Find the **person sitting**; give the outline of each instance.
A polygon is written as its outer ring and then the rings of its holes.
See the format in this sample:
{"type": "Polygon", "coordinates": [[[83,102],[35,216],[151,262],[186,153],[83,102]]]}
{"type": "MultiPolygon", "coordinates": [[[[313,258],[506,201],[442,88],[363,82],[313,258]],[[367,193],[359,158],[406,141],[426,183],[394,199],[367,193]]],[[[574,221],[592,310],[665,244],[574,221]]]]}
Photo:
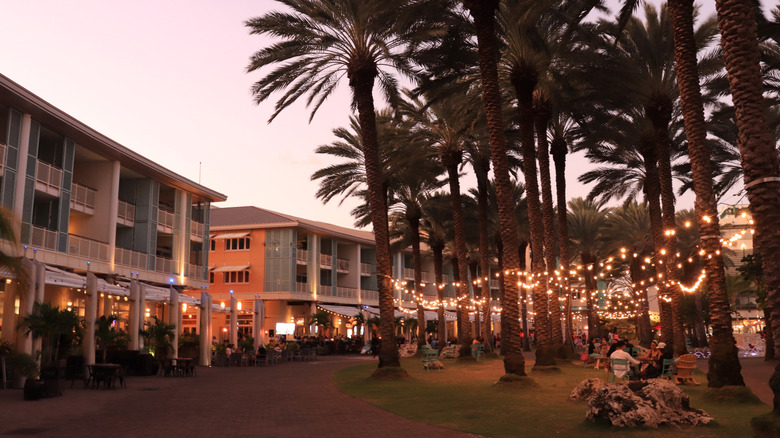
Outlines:
{"type": "MultiPolygon", "coordinates": [[[[614,344],[615,350],[609,357],[612,359],[622,359],[627,360],[629,365],[638,366],[641,362],[633,357],[628,353],[624,350],[626,345],[624,341],[619,341],[614,344]]],[[[627,371],[621,369],[619,370],[617,369],[612,371],[614,372],[616,378],[620,378],[624,377],[627,371]]]]}
{"type": "MultiPolygon", "coordinates": [[[[644,379],[656,378],[660,376],[663,370],[663,359],[673,359],[673,352],[671,348],[667,348],[665,342],[661,342],[657,344],[656,352],[657,350],[656,358],[652,359],[648,366],[643,370],[642,377],[644,379]]],[[[651,353],[653,348],[651,343],[651,353]]],[[[648,355],[650,355],[649,351],[648,355]]]]}
{"type": "Polygon", "coordinates": [[[649,349],[645,355],[638,358],[641,361],[651,363],[655,361],[658,361],[662,353],[662,351],[658,348],[658,344],[656,341],[652,341],[649,349]]]}

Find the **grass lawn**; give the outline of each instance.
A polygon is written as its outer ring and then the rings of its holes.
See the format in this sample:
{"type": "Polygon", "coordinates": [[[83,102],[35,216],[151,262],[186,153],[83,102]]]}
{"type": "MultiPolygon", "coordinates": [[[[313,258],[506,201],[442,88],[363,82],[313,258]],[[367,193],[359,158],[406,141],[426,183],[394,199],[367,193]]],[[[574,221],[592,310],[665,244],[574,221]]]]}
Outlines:
{"type": "MultiPolygon", "coordinates": [[[[580,381],[590,377],[607,377],[605,371],[564,363],[560,365],[561,372],[531,373],[527,363],[526,370],[530,376],[527,383],[494,384],[503,373],[503,360],[489,359],[474,363],[461,363],[451,360],[444,360],[445,369],[427,371],[422,368],[419,358],[402,359],[402,365],[412,377],[402,381],[377,381],[368,378],[375,368],[375,363],[346,368],[335,374],[334,382],[341,391],[404,417],[444,427],[492,437],[540,436],[555,435],[569,437],[627,436],[627,430],[603,425],[595,425],[585,419],[586,401],[574,402],[568,399],[570,392],[580,381]]],[[[704,410],[716,419],[716,424],[693,428],[668,426],[657,429],[630,429],[631,437],[653,437],[661,435],[668,437],[752,437],[750,423],[751,417],[769,412],[771,408],[764,404],[749,404],[737,402],[713,402],[704,399],[707,379],[700,371],[694,375],[701,386],[684,386],[684,390],[689,394],[692,407],[704,410]]]]}

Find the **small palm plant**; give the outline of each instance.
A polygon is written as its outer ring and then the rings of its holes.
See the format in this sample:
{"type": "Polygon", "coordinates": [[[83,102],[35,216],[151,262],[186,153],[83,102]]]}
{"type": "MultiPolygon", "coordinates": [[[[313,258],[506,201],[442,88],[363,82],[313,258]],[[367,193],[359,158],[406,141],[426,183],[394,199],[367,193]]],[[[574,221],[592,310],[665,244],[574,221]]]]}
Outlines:
{"type": "Polygon", "coordinates": [[[144,344],[151,354],[153,354],[156,358],[161,360],[167,358],[173,351],[173,347],[171,340],[175,335],[174,329],[177,327],[173,324],[169,324],[160,320],[155,315],[153,323],[145,322],[145,329],[139,332],[144,339],[144,344]]]}

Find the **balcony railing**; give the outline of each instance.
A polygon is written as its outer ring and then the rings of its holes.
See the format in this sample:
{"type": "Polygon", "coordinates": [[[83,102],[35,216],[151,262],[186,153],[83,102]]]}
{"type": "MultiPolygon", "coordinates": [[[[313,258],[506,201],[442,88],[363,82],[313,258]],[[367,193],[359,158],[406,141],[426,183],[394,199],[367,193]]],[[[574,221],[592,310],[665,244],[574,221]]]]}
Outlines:
{"type": "Polygon", "coordinates": [[[404,268],[403,271],[403,275],[405,280],[414,280],[414,269],[406,268],[404,268]]]}
{"type": "Polygon", "coordinates": [[[90,214],[94,214],[94,208],[95,210],[97,190],[91,188],[74,182],[72,188],[72,194],[70,204],[71,209],[90,214]]]}
{"type": "Polygon", "coordinates": [[[191,219],[190,233],[192,237],[196,238],[195,240],[201,241],[204,234],[205,228],[205,224],[201,223],[191,219]]]}
{"type": "Polygon", "coordinates": [[[91,260],[101,261],[105,262],[109,260],[109,246],[107,243],[72,234],[68,238],[68,254],[81,257],[91,260]]]}
{"type": "Polygon", "coordinates": [[[172,232],[174,224],[175,213],[160,209],[159,208],[157,218],[157,224],[158,230],[166,232],[172,232]]]}
{"type": "Polygon", "coordinates": [[[336,296],[343,298],[350,298],[354,299],[357,298],[357,289],[355,288],[341,287],[337,287],[336,290],[336,296]]]}
{"type": "Polygon", "coordinates": [[[297,264],[306,265],[308,256],[308,251],[303,249],[297,249],[296,260],[297,264]]]}
{"type": "Polygon", "coordinates": [[[308,293],[308,284],[304,282],[296,282],[296,292],[299,293],[308,293]]]}
{"type": "Polygon", "coordinates": [[[378,291],[361,289],[363,290],[360,291],[360,296],[362,300],[374,300],[378,301],[378,291]]]}
{"type": "Polygon", "coordinates": [[[37,162],[36,189],[50,194],[58,196],[60,191],[62,178],[62,170],[42,161],[38,160],[37,162]]]}
{"type": "Polygon", "coordinates": [[[168,274],[172,273],[173,263],[173,259],[163,257],[155,256],[155,271],[161,273],[168,274]]]}
{"type": "Polygon", "coordinates": [[[334,258],[330,255],[322,254],[320,256],[320,263],[321,267],[326,268],[328,269],[332,267],[332,258],[334,258]]]}
{"type": "Polygon", "coordinates": [[[421,276],[422,282],[427,283],[433,283],[434,279],[434,276],[428,271],[422,271],[421,276]]]}
{"type": "Polygon", "coordinates": [[[5,166],[7,145],[4,143],[0,143],[0,177],[3,174],[5,166]]]}
{"type": "Polygon", "coordinates": [[[42,248],[56,251],[57,247],[57,240],[58,232],[54,230],[51,230],[36,226],[32,226],[30,243],[33,248],[42,248]]]}
{"type": "Polygon", "coordinates": [[[148,256],[147,254],[135,251],[117,247],[115,250],[115,263],[124,266],[140,269],[148,269],[148,263],[147,265],[148,256]]]}
{"type": "Polygon", "coordinates": [[[498,289],[500,288],[499,279],[495,278],[491,278],[489,282],[489,285],[491,289],[498,289]]]}
{"type": "Polygon", "coordinates": [[[189,271],[188,272],[188,276],[193,279],[205,280],[207,278],[206,267],[195,264],[188,264],[189,271]]]}
{"type": "Polygon", "coordinates": [[[320,294],[326,296],[331,296],[332,294],[332,286],[322,285],[320,285],[320,294]]]}
{"type": "Polygon", "coordinates": [[[350,266],[349,260],[343,259],[337,259],[337,271],[342,273],[346,273],[349,272],[349,264],[350,266]]]}
{"type": "Polygon", "coordinates": [[[118,201],[117,220],[120,224],[132,227],[134,225],[135,211],[135,207],[133,204],[119,200],[121,201],[118,201]]]}
{"type": "Polygon", "coordinates": [[[361,272],[360,270],[361,276],[370,276],[372,273],[372,265],[367,263],[361,263],[360,266],[361,272]]]}

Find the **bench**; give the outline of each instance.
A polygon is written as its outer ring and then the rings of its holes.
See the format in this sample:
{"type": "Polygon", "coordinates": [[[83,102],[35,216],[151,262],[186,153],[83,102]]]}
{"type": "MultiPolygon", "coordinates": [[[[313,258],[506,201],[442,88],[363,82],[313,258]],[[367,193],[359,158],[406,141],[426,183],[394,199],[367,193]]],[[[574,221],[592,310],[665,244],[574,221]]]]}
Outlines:
{"type": "Polygon", "coordinates": [[[484,345],[482,344],[472,344],[471,349],[471,354],[478,362],[480,358],[484,358],[485,353],[484,350],[484,345]]]}
{"type": "Polygon", "coordinates": [[[695,362],[697,357],[693,354],[685,354],[680,356],[677,366],[677,372],[672,376],[676,384],[684,384],[691,383],[694,385],[699,385],[699,383],[695,381],[692,374],[693,370],[697,369],[695,362]]]}

